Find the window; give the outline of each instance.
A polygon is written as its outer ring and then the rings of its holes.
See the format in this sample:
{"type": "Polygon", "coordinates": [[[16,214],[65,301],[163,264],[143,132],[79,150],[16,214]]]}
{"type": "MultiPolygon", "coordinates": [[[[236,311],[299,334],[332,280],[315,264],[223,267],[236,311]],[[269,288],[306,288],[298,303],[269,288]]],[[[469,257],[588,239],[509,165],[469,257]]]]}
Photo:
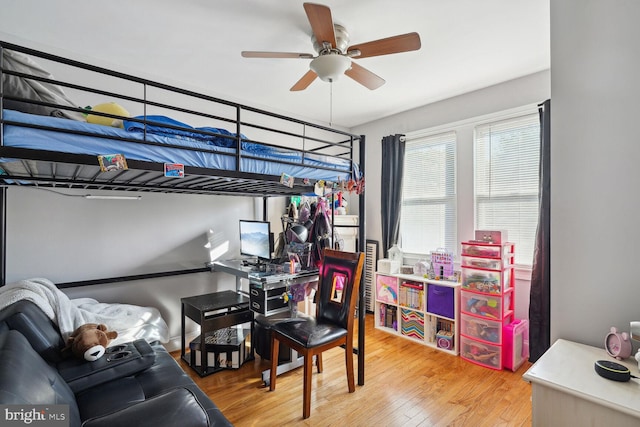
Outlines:
{"type": "Polygon", "coordinates": [[[536,231],[538,218],[539,166],[540,133],[539,119],[537,113],[477,126],[475,130],[474,143],[475,228],[483,230],[507,230],[508,240],[515,243],[516,254],[515,263],[521,265],[532,265],[536,231]]]}
{"type": "Polygon", "coordinates": [[[428,253],[439,248],[444,248],[457,253],[456,176],[456,132],[447,132],[439,134],[406,141],[405,153],[400,228],[400,239],[402,250],[409,253],[428,253]]]}

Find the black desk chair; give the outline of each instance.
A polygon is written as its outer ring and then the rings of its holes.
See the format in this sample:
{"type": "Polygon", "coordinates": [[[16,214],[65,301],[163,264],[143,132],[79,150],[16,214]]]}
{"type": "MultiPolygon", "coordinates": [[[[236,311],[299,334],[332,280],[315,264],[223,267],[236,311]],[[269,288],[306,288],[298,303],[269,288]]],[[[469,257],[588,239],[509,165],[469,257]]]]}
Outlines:
{"type": "Polygon", "coordinates": [[[322,373],[322,352],[337,346],[344,346],[347,373],[348,389],[351,394],[355,389],[353,358],[353,334],[355,309],[365,257],[363,253],[351,253],[325,249],[319,273],[318,290],[316,296],[316,317],[297,321],[283,321],[272,325],[270,385],[270,391],[274,391],[276,384],[278,353],[281,342],[295,350],[304,357],[303,418],[310,417],[311,397],[311,381],[313,357],[316,356],[317,372],[322,373]]]}

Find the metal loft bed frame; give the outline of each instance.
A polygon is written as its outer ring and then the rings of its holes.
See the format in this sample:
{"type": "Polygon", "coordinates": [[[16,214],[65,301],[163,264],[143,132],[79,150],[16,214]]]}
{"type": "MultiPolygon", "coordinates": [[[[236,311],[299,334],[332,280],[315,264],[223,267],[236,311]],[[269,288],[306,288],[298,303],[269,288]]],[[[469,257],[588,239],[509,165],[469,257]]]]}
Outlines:
{"type": "MultiPolygon", "coordinates": [[[[294,149],[302,160],[270,160],[283,167],[304,165],[305,159],[318,155],[350,161],[351,176],[364,176],[365,137],[209,96],[21,46],[0,41],[0,287],[6,284],[7,189],[10,185],[54,189],[113,190],[117,191],[248,196],[264,198],[265,206],[267,197],[294,196],[313,193],[315,181],[296,176],[287,186],[282,184],[280,175],[244,171],[242,165],[244,160],[260,160],[260,156],[238,149],[245,141],[276,149],[294,149]],[[108,141],[142,144],[152,146],[159,145],[146,137],[147,116],[155,110],[191,117],[195,120],[210,120],[233,129],[235,150],[220,155],[234,158],[235,168],[215,169],[184,163],[184,177],[176,180],[165,176],[165,163],[127,157],[127,170],[102,172],[95,153],[65,152],[42,148],[29,148],[4,143],[8,127],[21,128],[67,135],[105,138],[84,130],[62,130],[55,126],[24,123],[5,119],[5,105],[18,103],[28,107],[35,105],[83,114],[85,109],[14,95],[4,83],[6,76],[54,85],[74,93],[115,100],[137,106],[144,116],[133,120],[146,127],[143,139],[120,136],[109,136],[108,141]],[[38,59],[62,69],[71,69],[74,81],[53,79],[51,75],[34,75],[7,68],[2,55],[5,49],[38,59]],[[96,85],[79,84],[75,76],[89,76],[92,82],[103,79],[107,82],[96,85]],[[167,98],[180,99],[182,103],[177,105],[168,104],[167,98]],[[108,86],[114,82],[126,89],[113,90],[108,86]],[[137,87],[139,95],[134,97],[131,87],[137,87]],[[252,139],[245,138],[244,133],[257,135],[252,139]]],[[[118,282],[208,271],[208,267],[132,276],[106,278],[57,284],[62,288],[118,282]]],[[[358,364],[358,384],[364,385],[364,316],[366,309],[359,311],[358,364]]],[[[360,192],[359,199],[358,251],[364,251],[365,237],[364,192],[360,192]]],[[[333,166],[321,165],[314,168],[331,175],[338,172],[333,166]]],[[[360,307],[364,307],[365,289],[360,286],[360,307]]],[[[166,149],[201,150],[193,147],[176,147],[169,144],[166,149]]],[[[114,118],[123,117],[95,112],[100,116],[114,118]]]]}

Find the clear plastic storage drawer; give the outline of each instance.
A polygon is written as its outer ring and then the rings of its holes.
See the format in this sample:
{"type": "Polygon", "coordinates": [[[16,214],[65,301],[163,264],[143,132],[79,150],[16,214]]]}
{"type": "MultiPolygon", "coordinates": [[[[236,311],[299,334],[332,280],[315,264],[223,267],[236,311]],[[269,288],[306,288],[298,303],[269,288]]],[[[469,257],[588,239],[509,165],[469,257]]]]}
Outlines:
{"type": "Polygon", "coordinates": [[[510,309],[511,303],[511,293],[502,297],[462,291],[461,294],[461,311],[464,313],[472,314],[476,316],[481,316],[487,319],[494,320],[501,320],[505,317],[506,311],[510,309]]]}
{"type": "Polygon", "coordinates": [[[514,246],[512,243],[500,244],[487,244],[467,242],[462,242],[462,255],[465,256],[479,257],[503,259],[513,255],[513,250],[514,246]]]}
{"type": "Polygon", "coordinates": [[[483,269],[500,270],[508,265],[500,259],[486,258],[466,256],[462,256],[462,267],[481,268],[483,269]]]}
{"type": "Polygon", "coordinates": [[[492,343],[499,344],[502,342],[502,322],[479,318],[462,313],[461,316],[461,326],[460,333],[468,337],[492,343]]]}
{"type": "Polygon", "coordinates": [[[460,356],[464,359],[476,364],[493,369],[500,370],[502,369],[502,351],[501,347],[497,345],[493,345],[471,339],[461,335],[460,340],[460,356]]]}
{"type": "Polygon", "coordinates": [[[462,289],[468,289],[486,293],[501,294],[511,287],[511,275],[512,269],[508,269],[501,271],[486,270],[469,268],[462,268],[462,289]]]}

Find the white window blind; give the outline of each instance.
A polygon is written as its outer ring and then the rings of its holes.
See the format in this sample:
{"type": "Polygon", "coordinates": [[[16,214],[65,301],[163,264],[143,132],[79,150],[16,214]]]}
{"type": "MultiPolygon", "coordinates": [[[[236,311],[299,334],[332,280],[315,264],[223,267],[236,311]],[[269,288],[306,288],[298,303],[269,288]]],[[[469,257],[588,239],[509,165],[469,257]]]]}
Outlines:
{"type": "Polygon", "coordinates": [[[457,250],[456,177],[456,132],[448,132],[406,141],[405,153],[400,230],[401,247],[404,252],[419,253],[428,253],[439,248],[445,248],[453,252],[457,250]]]}
{"type": "Polygon", "coordinates": [[[514,243],[516,252],[515,263],[521,265],[532,265],[538,214],[540,130],[539,119],[537,113],[478,126],[475,129],[474,145],[475,153],[474,159],[475,213],[476,229],[487,230],[507,230],[508,240],[514,243]]]}

